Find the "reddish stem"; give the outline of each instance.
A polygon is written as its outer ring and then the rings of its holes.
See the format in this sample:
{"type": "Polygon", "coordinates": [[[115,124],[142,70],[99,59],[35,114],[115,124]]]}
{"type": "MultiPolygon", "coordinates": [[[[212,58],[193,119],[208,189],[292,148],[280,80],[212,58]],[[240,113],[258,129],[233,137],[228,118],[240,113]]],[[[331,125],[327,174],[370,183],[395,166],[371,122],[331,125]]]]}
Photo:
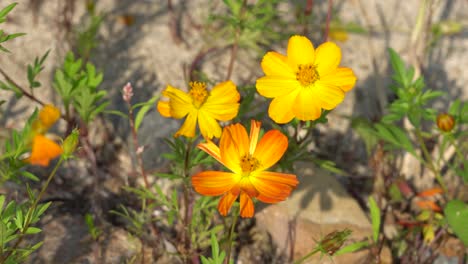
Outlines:
{"type": "Polygon", "coordinates": [[[329,28],[331,17],[333,2],[333,0],[329,0],[328,3],[329,3],[327,15],[326,24],[324,35],[324,41],[326,42],[328,41],[329,29],[329,28]]]}

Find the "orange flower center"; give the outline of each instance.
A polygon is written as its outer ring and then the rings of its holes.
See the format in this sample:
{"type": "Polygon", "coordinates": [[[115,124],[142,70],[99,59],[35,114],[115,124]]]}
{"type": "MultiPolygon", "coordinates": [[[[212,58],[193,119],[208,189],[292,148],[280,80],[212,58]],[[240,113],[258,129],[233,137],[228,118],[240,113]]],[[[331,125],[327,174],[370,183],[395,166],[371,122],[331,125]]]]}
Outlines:
{"type": "Polygon", "coordinates": [[[206,88],[206,83],[202,82],[190,82],[189,84],[191,88],[188,94],[192,97],[194,106],[197,108],[200,108],[206,100],[209,94],[206,88]]]}
{"type": "Polygon", "coordinates": [[[298,66],[298,70],[296,74],[296,78],[300,83],[303,86],[308,86],[312,84],[316,81],[319,80],[319,75],[315,65],[309,64],[305,64],[307,65],[300,65],[298,66]]]}
{"type": "Polygon", "coordinates": [[[249,173],[255,170],[260,167],[260,162],[256,158],[249,154],[247,154],[242,157],[241,158],[241,165],[240,163],[241,168],[244,173],[249,173]]]}

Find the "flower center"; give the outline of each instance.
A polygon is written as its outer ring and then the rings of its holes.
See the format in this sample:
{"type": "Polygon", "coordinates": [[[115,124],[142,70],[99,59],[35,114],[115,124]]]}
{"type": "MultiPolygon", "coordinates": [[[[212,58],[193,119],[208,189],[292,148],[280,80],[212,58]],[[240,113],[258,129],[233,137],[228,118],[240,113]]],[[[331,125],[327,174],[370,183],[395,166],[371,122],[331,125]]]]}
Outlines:
{"type": "Polygon", "coordinates": [[[245,154],[241,159],[241,163],[240,165],[243,172],[249,173],[255,170],[260,167],[260,162],[256,158],[249,154],[245,154]]]}
{"type": "Polygon", "coordinates": [[[298,70],[296,74],[296,78],[300,83],[303,86],[307,86],[312,84],[316,81],[320,79],[316,66],[311,64],[308,64],[304,65],[300,65],[298,66],[298,70]]]}
{"type": "Polygon", "coordinates": [[[189,84],[191,88],[189,92],[189,93],[193,100],[193,104],[194,104],[196,108],[200,108],[200,107],[206,100],[209,94],[206,88],[206,83],[202,82],[190,82],[189,84]]]}

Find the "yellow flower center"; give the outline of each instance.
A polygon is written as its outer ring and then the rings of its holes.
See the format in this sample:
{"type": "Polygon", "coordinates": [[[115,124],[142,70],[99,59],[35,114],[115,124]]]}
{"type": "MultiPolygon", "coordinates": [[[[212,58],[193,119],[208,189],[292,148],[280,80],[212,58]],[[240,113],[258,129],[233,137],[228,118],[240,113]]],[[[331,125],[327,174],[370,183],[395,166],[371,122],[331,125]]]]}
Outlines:
{"type": "Polygon", "coordinates": [[[196,108],[200,108],[206,100],[209,94],[206,88],[206,83],[202,82],[190,82],[189,84],[191,88],[189,92],[189,93],[193,100],[193,104],[194,104],[196,108]]]}
{"type": "Polygon", "coordinates": [[[316,66],[311,64],[308,64],[304,65],[300,65],[298,66],[298,70],[296,74],[296,78],[300,83],[303,86],[308,86],[312,84],[316,81],[320,79],[316,66]]]}
{"type": "Polygon", "coordinates": [[[247,154],[242,157],[241,158],[241,165],[240,163],[241,168],[244,173],[249,173],[255,170],[260,167],[260,162],[256,158],[249,154],[247,154]]]}

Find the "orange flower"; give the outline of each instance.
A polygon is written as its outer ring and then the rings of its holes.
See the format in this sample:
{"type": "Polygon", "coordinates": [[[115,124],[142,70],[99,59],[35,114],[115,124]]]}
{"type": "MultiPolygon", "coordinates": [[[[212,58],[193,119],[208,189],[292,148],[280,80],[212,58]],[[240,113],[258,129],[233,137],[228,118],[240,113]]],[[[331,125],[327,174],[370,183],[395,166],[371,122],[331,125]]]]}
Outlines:
{"type": "Polygon", "coordinates": [[[422,209],[426,209],[434,211],[439,212],[442,210],[434,201],[426,200],[418,200],[420,201],[416,201],[416,205],[420,208],[422,209]]]}
{"type": "Polygon", "coordinates": [[[62,152],[62,148],[58,144],[42,135],[39,134],[34,136],[33,141],[31,156],[25,160],[29,163],[33,165],[48,166],[50,161],[51,160],[59,156],[62,152]]]}
{"type": "Polygon", "coordinates": [[[32,128],[34,133],[40,134],[44,134],[60,117],[60,110],[54,106],[52,105],[45,105],[41,110],[38,115],[38,117],[33,123],[32,128]]]}
{"type": "Polygon", "coordinates": [[[198,145],[199,148],[206,152],[233,172],[208,171],[200,172],[192,177],[192,184],[198,193],[208,196],[217,196],[222,195],[218,207],[219,214],[226,216],[235,200],[240,196],[240,216],[245,217],[252,217],[254,213],[253,197],[265,203],[276,203],[285,200],[298,183],[295,175],[289,174],[265,171],[278,162],[288,147],[288,138],[277,130],[270,130],[259,140],[261,122],[252,120],[249,137],[245,128],[240,124],[235,124],[225,127],[221,136],[219,147],[210,141],[198,145]]]}

